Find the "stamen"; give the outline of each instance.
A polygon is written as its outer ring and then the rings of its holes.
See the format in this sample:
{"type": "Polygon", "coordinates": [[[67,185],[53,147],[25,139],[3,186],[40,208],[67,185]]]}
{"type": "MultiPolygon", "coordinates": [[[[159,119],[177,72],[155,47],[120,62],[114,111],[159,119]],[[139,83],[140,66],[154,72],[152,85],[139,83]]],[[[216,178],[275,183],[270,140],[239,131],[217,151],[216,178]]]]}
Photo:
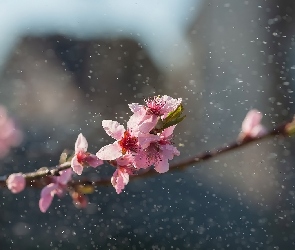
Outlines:
{"type": "Polygon", "coordinates": [[[162,109],[166,102],[162,100],[162,98],[158,96],[156,96],[152,98],[149,98],[146,100],[145,101],[148,108],[147,113],[148,114],[153,114],[157,116],[159,116],[163,115],[162,109]]]}
{"type": "Polygon", "coordinates": [[[124,137],[119,141],[119,145],[120,145],[122,149],[122,153],[123,155],[127,153],[128,151],[135,152],[135,154],[138,150],[138,144],[137,146],[138,139],[136,137],[129,135],[131,134],[127,131],[124,132],[124,137]]]}

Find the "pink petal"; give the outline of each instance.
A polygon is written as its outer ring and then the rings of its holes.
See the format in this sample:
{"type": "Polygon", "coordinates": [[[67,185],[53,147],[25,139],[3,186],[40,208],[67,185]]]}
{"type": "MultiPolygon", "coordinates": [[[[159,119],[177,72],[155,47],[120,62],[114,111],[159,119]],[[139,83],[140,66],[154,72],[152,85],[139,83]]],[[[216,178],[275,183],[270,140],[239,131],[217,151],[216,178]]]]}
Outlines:
{"type": "Polygon", "coordinates": [[[250,134],[250,136],[256,138],[254,137],[259,137],[263,136],[266,132],[266,130],[264,126],[260,124],[256,126],[255,126],[252,130],[250,134]]]}
{"type": "Polygon", "coordinates": [[[71,166],[73,170],[76,174],[81,175],[83,171],[83,166],[77,161],[77,157],[75,156],[74,156],[71,161],[71,166]]]}
{"type": "Polygon", "coordinates": [[[63,185],[66,185],[69,181],[71,179],[72,173],[72,169],[67,169],[65,170],[60,172],[60,176],[57,177],[57,182],[63,185]]]}
{"type": "Polygon", "coordinates": [[[168,114],[169,113],[174,110],[181,104],[182,100],[182,98],[175,99],[169,96],[165,95],[163,96],[162,97],[162,101],[166,103],[165,104],[162,109],[163,114],[164,113],[163,117],[166,117],[168,114]]]}
{"type": "Polygon", "coordinates": [[[114,160],[122,156],[122,150],[118,142],[115,142],[115,143],[107,145],[101,148],[96,154],[97,157],[102,160],[114,160]]]}
{"type": "Polygon", "coordinates": [[[132,165],[134,160],[133,156],[130,154],[126,154],[116,159],[117,165],[120,166],[125,166],[132,165]]]}
{"type": "Polygon", "coordinates": [[[146,118],[139,127],[139,130],[143,133],[148,133],[153,129],[154,129],[158,121],[158,117],[155,115],[147,115],[146,118]]]}
{"type": "Polygon", "coordinates": [[[7,178],[6,183],[9,190],[13,193],[18,193],[22,191],[25,187],[26,183],[25,177],[20,173],[15,173],[17,174],[12,174],[7,178]]]}
{"type": "Polygon", "coordinates": [[[248,112],[242,124],[242,132],[246,134],[252,133],[251,132],[251,131],[255,126],[259,125],[262,118],[262,114],[258,110],[254,109],[248,112]]]}
{"type": "Polygon", "coordinates": [[[142,108],[143,109],[145,108],[143,106],[138,104],[139,103],[131,103],[133,104],[128,104],[128,105],[130,109],[133,113],[140,112],[141,112],[142,108]]]}
{"type": "Polygon", "coordinates": [[[46,195],[46,196],[41,197],[39,201],[39,207],[41,212],[45,213],[49,207],[52,202],[53,198],[54,197],[50,195],[46,195]]]}
{"type": "Polygon", "coordinates": [[[58,184],[54,183],[50,183],[50,184],[44,187],[41,192],[41,197],[44,197],[49,195],[54,196],[56,193],[56,189],[58,188],[58,184]]]}
{"type": "Polygon", "coordinates": [[[98,166],[103,164],[103,161],[96,156],[97,155],[89,154],[91,155],[87,156],[85,160],[89,166],[94,167],[94,168],[98,166]]]}
{"type": "Polygon", "coordinates": [[[161,137],[166,138],[170,137],[173,133],[174,129],[175,129],[176,125],[172,126],[171,126],[163,130],[162,134],[161,132],[161,137]]]}
{"type": "Polygon", "coordinates": [[[130,118],[127,123],[127,127],[129,131],[137,131],[138,129],[139,124],[141,124],[141,123],[145,117],[146,113],[146,110],[142,107],[136,111],[130,118]]]}
{"type": "Polygon", "coordinates": [[[129,182],[129,174],[125,172],[121,171],[120,170],[120,175],[123,181],[124,185],[127,185],[129,182]]]}
{"type": "Polygon", "coordinates": [[[159,173],[164,173],[168,171],[169,169],[169,164],[167,159],[161,159],[163,160],[159,160],[155,165],[155,170],[159,173]]]}
{"type": "Polygon", "coordinates": [[[146,133],[148,134],[143,133],[139,133],[138,140],[138,142],[142,149],[143,149],[147,148],[150,144],[152,142],[156,142],[160,140],[160,137],[157,135],[146,133]]]}
{"type": "Polygon", "coordinates": [[[75,151],[76,153],[82,150],[84,152],[86,152],[88,147],[88,144],[86,139],[82,134],[81,132],[78,136],[78,137],[75,143],[75,151]]]}
{"type": "Polygon", "coordinates": [[[52,183],[42,189],[41,193],[41,197],[39,201],[39,207],[41,211],[41,212],[45,213],[49,207],[52,201],[54,196],[58,191],[59,187],[58,184],[52,183]]]}
{"type": "Polygon", "coordinates": [[[117,140],[120,140],[124,135],[125,130],[123,125],[120,125],[117,121],[107,120],[103,120],[102,123],[102,125],[108,135],[112,137],[117,140]]]}
{"type": "Polygon", "coordinates": [[[144,151],[140,151],[139,153],[134,156],[134,166],[139,169],[145,169],[154,164],[155,160],[156,159],[148,157],[148,154],[144,151]]]}
{"type": "Polygon", "coordinates": [[[176,156],[180,155],[180,153],[175,146],[174,146],[170,144],[165,144],[167,145],[162,145],[160,146],[161,152],[161,154],[163,158],[168,158],[166,159],[172,160],[174,156],[176,156]]]}
{"type": "Polygon", "coordinates": [[[129,174],[120,170],[121,169],[117,169],[114,173],[112,178],[111,179],[112,184],[116,190],[117,194],[121,193],[125,186],[126,185],[128,184],[129,180],[129,174]]]}
{"type": "Polygon", "coordinates": [[[14,131],[15,131],[15,127],[13,122],[12,120],[8,118],[4,124],[2,124],[1,129],[0,138],[1,140],[4,139],[8,138],[13,135],[14,131]]]}

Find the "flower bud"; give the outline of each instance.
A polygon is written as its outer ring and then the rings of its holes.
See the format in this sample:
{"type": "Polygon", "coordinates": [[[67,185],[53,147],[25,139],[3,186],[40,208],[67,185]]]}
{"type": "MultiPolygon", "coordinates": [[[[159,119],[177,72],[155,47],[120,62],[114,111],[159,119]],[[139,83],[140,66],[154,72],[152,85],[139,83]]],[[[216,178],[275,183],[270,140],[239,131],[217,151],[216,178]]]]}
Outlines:
{"type": "Polygon", "coordinates": [[[15,173],[17,174],[12,174],[7,178],[6,183],[9,190],[13,193],[18,193],[22,191],[25,187],[26,183],[25,177],[20,173],[15,173]]]}

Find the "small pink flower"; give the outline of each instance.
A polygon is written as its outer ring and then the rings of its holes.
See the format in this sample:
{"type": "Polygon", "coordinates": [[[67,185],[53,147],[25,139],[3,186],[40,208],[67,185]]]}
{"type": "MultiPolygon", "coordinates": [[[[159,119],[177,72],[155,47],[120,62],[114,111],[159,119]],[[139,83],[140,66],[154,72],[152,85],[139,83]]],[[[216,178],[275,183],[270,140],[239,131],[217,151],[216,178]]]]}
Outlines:
{"type": "Polygon", "coordinates": [[[127,124],[127,130],[124,129],[124,126],[115,121],[109,120],[103,120],[102,125],[108,135],[117,140],[112,144],[107,145],[101,148],[97,153],[97,157],[103,160],[114,160],[118,158],[127,153],[135,153],[139,150],[137,134],[133,131],[138,131],[135,126],[131,128],[129,124],[135,125],[137,123],[132,120],[132,123],[127,124]]]}
{"type": "Polygon", "coordinates": [[[169,164],[168,160],[173,160],[174,156],[178,156],[180,153],[175,146],[173,146],[171,141],[172,137],[173,129],[174,131],[175,126],[171,126],[164,130],[158,137],[153,137],[157,140],[150,141],[148,146],[142,150],[134,157],[134,161],[135,167],[140,168],[146,168],[152,165],[155,165],[155,170],[159,173],[163,173],[169,171],[169,164]]]}
{"type": "Polygon", "coordinates": [[[103,161],[101,160],[96,156],[87,152],[88,144],[86,138],[80,133],[75,143],[75,154],[71,162],[71,166],[74,172],[81,176],[83,169],[84,165],[88,165],[92,167],[96,167],[103,164],[103,161]]]}
{"type": "MultiPolygon", "coordinates": [[[[107,120],[102,120],[102,125],[108,135],[114,138],[116,141],[112,144],[107,145],[101,148],[96,154],[100,159],[105,160],[114,161],[127,154],[132,156],[132,167],[137,169],[144,168],[155,165],[155,170],[162,173],[168,171],[169,167],[168,160],[171,160],[175,155],[179,155],[179,151],[172,145],[171,140],[173,130],[175,126],[167,128],[162,133],[150,132],[153,130],[160,119],[164,119],[168,114],[176,109],[181,104],[182,98],[174,99],[166,95],[161,97],[159,96],[146,100],[146,106],[135,103],[130,104],[129,107],[133,113],[128,122],[126,131],[122,125],[115,121],[107,120]]],[[[114,183],[118,186],[118,190],[121,190],[122,184],[124,179],[122,175],[122,171],[118,170],[115,172],[114,183]]]]}
{"type": "Polygon", "coordinates": [[[262,114],[258,110],[254,109],[248,112],[242,124],[242,131],[240,135],[240,136],[244,138],[247,137],[256,138],[254,137],[259,137],[265,134],[266,132],[266,130],[264,126],[260,123],[262,118],[262,114]]]}
{"type": "Polygon", "coordinates": [[[169,96],[165,95],[163,96],[156,96],[152,98],[148,98],[148,99],[144,101],[146,102],[146,106],[140,105],[136,103],[130,104],[129,107],[134,114],[140,114],[141,118],[141,120],[139,124],[139,131],[146,133],[149,133],[156,125],[160,117],[163,119],[164,118],[172,111],[174,110],[181,104],[182,100],[181,98],[175,99],[169,96]]]}
{"type": "Polygon", "coordinates": [[[25,177],[20,173],[15,173],[17,174],[12,174],[7,178],[6,183],[9,190],[13,193],[17,193],[21,192],[25,188],[26,182],[25,177]]]}
{"type": "Polygon", "coordinates": [[[9,152],[11,147],[17,146],[21,143],[22,139],[22,134],[18,129],[17,130],[13,121],[7,114],[7,113],[6,109],[2,106],[0,106],[0,158],[2,158],[6,156],[9,152]]]}
{"type": "Polygon", "coordinates": [[[162,116],[166,117],[168,114],[169,113],[174,110],[181,104],[182,100],[181,98],[175,99],[169,96],[165,95],[163,96],[156,96],[152,98],[147,99],[146,102],[147,110],[147,114],[149,114],[164,117],[162,116]]]}
{"type": "Polygon", "coordinates": [[[116,167],[117,168],[113,175],[112,179],[111,177],[111,182],[113,186],[118,194],[124,189],[125,185],[127,185],[129,181],[129,176],[134,174],[137,170],[133,165],[134,161],[133,156],[130,154],[126,154],[112,162],[112,165],[116,167]]]}
{"type": "Polygon", "coordinates": [[[123,167],[118,167],[116,171],[114,173],[111,179],[111,182],[117,193],[118,194],[120,194],[126,185],[128,184],[129,180],[129,174],[127,169],[123,167]]]}
{"type": "Polygon", "coordinates": [[[45,213],[49,207],[52,202],[54,195],[57,195],[61,196],[64,192],[67,187],[68,182],[71,178],[72,173],[72,169],[68,169],[60,172],[60,176],[56,177],[52,177],[53,182],[44,187],[41,192],[41,197],[39,201],[39,209],[40,207],[41,212],[45,213]]]}

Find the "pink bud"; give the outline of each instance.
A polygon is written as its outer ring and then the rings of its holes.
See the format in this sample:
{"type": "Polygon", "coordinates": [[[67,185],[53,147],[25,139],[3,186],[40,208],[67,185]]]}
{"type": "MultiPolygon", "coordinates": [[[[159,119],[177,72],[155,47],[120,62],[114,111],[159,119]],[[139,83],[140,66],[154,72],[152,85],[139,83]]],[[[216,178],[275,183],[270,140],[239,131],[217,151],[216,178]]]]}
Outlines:
{"type": "Polygon", "coordinates": [[[15,173],[17,174],[12,174],[7,178],[6,183],[9,190],[11,190],[12,193],[18,193],[22,191],[25,187],[26,183],[25,177],[20,173],[15,173]]]}
{"type": "Polygon", "coordinates": [[[241,132],[244,138],[246,136],[254,138],[256,137],[263,136],[266,132],[266,130],[264,126],[260,123],[262,118],[262,114],[258,110],[254,109],[248,112],[242,124],[242,132],[241,132]]]}

